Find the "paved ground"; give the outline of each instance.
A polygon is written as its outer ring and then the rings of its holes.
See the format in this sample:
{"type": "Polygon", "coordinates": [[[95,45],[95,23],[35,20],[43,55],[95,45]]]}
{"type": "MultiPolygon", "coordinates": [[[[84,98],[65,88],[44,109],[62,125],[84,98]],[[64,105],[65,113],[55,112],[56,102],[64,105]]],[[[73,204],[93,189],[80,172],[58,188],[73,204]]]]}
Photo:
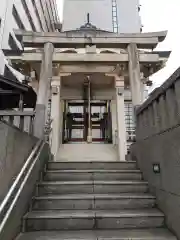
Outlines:
{"type": "Polygon", "coordinates": [[[57,156],[57,159],[55,160],[72,161],[116,161],[117,159],[117,151],[114,145],[112,144],[103,144],[99,143],[95,144],[79,143],[75,144],[74,143],[72,144],[66,144],[62,145],[57,156]]]}

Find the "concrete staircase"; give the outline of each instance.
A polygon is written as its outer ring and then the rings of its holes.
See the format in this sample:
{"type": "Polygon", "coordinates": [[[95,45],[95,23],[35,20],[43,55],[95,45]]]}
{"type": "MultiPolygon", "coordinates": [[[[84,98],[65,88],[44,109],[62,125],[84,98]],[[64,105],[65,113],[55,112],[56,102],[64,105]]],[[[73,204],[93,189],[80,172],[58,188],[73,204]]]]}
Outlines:
{"type": "Polygon", "coordinates": [[[137,169],[135,162],[104,162],[49,162],[45,170],[42,181],[37,184],[37,194],[33,199],[31,209],[23,218],[23,233],[18,236],[16,240],[61,240],[59,239],[73,240],[77,239],[92,240],[114,239],[119,240],[175,240],[176,238],[166,229],[164,215],[155,206],[156,198],[148,193],[148,183],[142,180],[141,172],[137,169]]]}

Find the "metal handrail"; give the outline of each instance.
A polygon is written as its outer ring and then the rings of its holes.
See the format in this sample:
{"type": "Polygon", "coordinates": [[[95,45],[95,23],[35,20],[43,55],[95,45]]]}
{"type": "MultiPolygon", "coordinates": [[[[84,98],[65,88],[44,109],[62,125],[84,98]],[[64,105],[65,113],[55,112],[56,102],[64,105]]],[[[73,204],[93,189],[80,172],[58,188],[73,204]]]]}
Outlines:
{"type": "Polygon", "coordinates": [[[36,145],[33,149],[27,160],[23,166],[21,170],[15,180],[8,192],[6,196],[0,205],[0,233],[2,232],[3,228],[11,213],[11,212],[15,205],[17,200],[20,195],[23,188],[37,160],[38,159],[37,156],[38,151],[44,146],[44,142],[41,140],[39,140],[36,145]],[[28,168],[28,172],[26,174],[26,172],[28,168]],[[33,161],[34,159],[34,163],[33,161]]]}

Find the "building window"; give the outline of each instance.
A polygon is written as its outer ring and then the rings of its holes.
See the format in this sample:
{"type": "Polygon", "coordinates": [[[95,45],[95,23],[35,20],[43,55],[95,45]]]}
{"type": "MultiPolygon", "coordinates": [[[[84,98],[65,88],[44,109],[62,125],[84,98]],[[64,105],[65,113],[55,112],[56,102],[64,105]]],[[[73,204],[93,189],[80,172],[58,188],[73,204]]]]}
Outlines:
{"type": "Polygon", "coordinates": [[[12,50],[15,50],[19,51],[19,48],[11,34],[9,34],[9,38],[8,43],[10,47],[12,50]]]}
{"type": "Polygon", "coordinates": [[[56,28],[56,23],[58,23],[58,21],[56,13],[56,7],[58,7],[54,5],[54,1],[52,1],[50,0],[51,11],[53,16],[53,25],[55,30],[56,28]]]}
{"type": "Polygon", "coordinates": [[[13,12],[12,10],[13,16],[19,28],[20,29],[25,30],[25,27],[21,20],[21,19],[14,5],[13,6],[13,12]]]}
{"type": "Polygon", "coordinates": [[[53,31],[53,27],[50,14],[49,10],[50,10],[48,6],[47,1],[46,0],[46,5],[48,16],[51,29],[51,31],[53,31]]]}
{"type": "Polygon", "coordinates": [[[32,0],[32,2],[36,15],[40,25],[41,29],[42,30],[43,30],[43,26],[38,12],[37,6],[35,0],[32,0]]]}
{"type": "Polygon", "coordinates": [[[45,12],[43,6],[42,1],[41,0],[39,1],[40,3],[43,14],[45,20],[46,26],[49,32],[49,28],[48,23],[47,21],[45,12]]]}
{"type": "Polygon", "coordinates": [[[52,5],[52,1],[49,1],[50,6],[53,19],[54,23],[56,22],[54,14],[52,5]]]}
{"type": "Polygon", "coordinates": [[[30,13],[27,5],[26,0],[21,0],[23,7],[29,20],[31,27],[34,32],[36,32],[36,29],[34,24],[30,13]]]}
{"type": "Polygon", "coordinates": [[[58,22],[56,14],[56,6],[54,5],[54,1],[55,0],[51,1],[50,0],[51,8],[54,18],[54,22],[57,23],[58,22]],[[54,8],[54,12],[53,10],[54,8]],[[54,13],[55,13],[55,14],[54,15],[54,13]]]}

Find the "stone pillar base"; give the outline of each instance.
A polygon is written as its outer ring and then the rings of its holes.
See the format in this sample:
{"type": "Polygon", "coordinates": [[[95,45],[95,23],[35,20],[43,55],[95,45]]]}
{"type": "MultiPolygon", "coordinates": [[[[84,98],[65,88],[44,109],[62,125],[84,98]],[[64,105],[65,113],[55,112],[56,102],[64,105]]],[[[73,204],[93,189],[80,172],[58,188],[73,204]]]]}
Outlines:
{"type": "Polygon", "coordinates": [[[45,116],[46,106],[42,104],[37,104],[36,107],[35,114],[34,127],[33,132],[36,137],[41,139],[44,138],[44,134],[45,120],[45,116]]]}
{"type": "Polygon", "coordinates": [[[90,128],[88,130],[87,143],[92,143],[92,132],[90,128]]]}

